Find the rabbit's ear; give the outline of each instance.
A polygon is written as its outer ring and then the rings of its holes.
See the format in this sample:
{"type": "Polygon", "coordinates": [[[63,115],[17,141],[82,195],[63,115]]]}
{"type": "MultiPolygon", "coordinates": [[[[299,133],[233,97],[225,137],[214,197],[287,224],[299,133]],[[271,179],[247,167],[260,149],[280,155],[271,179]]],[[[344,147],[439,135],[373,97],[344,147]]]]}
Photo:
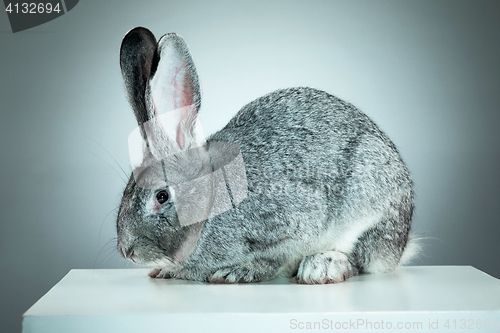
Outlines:
{"type": "Polygon", "coordinates": [[[149,120],[149,117],[145,98],[147,83],[150,76],[153,60],[157,46],[155,37],[148,29],[141,27],[136,27],[127,33],[122,42],[120,52],[120,65],[129,101],[134,111],[138,124],[140,125],[149,120]]]}
{"type": "Polygon", "coordinates": [[[198,130],[197,115],[201,100],[198,76],[188,46],[182,37],[174,33],[164,35],[159,41],[153,62],[146,98],[151,119],[163,118],[163,121],[158,122],[169,141],[175,142],[182,150],[204,139],[199,137],[201,132],[198,130]]]}

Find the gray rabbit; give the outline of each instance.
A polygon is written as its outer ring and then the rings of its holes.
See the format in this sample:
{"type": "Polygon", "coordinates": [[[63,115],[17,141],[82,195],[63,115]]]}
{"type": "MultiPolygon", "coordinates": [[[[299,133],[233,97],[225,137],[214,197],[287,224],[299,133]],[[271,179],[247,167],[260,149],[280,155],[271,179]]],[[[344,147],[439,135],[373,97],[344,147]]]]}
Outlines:
{"type": "Polygon", "coordinates": [[[371,119],[352,105],[323,91],[304,87],[278,90],[245,105],[225,127],[205,140],[197,129],[199,125],[197,115],[201,102],[200,90],[197,73],[186,43],[182,37],[173,33],[165,35],[157,42],[150,30],[139,27],[127,33],[121,45],[120,63],[128,97],[139,125],[142,154],[124,191],[117,219],[118,251],[133,262],[154,267],[148,276],[156,278],[176,278],[216,283],[258,282],[282,276],[294,278],[298,283],[317,284],[340,282],[359,273],[378,273],[391,271],[414,254],[416,247],[409,234],[414,205],[413,183],[396,147],[371,119]],[[245,188],[213,185],[215,178],[203,178],[216,172],[215,161],[218,153],[220,161],[228,161],[240,153],[245,171],[233,177],[245,188]],[[228,190],[231,207],[215,214],[208,212],[223,199],[213,195],[215,188],[228,190]],[[184,193],[174,184],[203,179],[210,195],[189,193],[198,185],[184,186],[184,193]],[[180,216],[188,216],[197,209],[204,213],[189,222],[182,223],[180,216]],[[226,143],[237,150],[235,154],[224,148],[211,152],[218,143],[226,143]],[[195,208],[191,210],[182,208],[183,200],[195,208]]]}

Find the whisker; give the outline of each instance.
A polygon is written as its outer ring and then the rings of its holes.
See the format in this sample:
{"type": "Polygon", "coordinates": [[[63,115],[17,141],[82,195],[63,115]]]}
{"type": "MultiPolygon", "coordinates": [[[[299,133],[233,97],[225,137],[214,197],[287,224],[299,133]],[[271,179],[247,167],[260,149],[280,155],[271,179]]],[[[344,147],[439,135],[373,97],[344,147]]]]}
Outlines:
{"type": "Polygon", "coordinates": [[[104,223],[111,213],[113,213],[113,212],[118,210],[118,208],[115,208],[113,209],[106,215],[101,224],[99,232],[98,241],[98,246],[99,246],[101,234],[104,223]]]}
{"type": "Polygon", "coordinates": [[[87,152],[93,155],[101,160],[109,166],[116,172],[115,176],[119,177],[125,184],[127,184],[127,180],[123,178],[121,174],[107,161],[101,157],[94,153],[89,150],[87,150],[87,152]]]}
{"type": "MultiPolygon", "coordinates": [[[[110,254],[113,255],[113,252],[111,252],[112,249],[116,249],[116,242],[117,238],[115,237],[114,237],[110,239],[101,247],[101,249],[95,259],[93,269],[95,269],[98,260],[103,251],[107,252],[103,260],[106,260],[107,256],[108,258],[110,254]]],[[[117,253],[118,253],[118,251],[114,251],[117,253]]],[[[110,259],[109,257],[108,260],[110,259]]]]}
{"type": "Polygon", "coordinates": [[[87,136],[84,136],[87,138],[91,140],[101,147],[112,159],[120,169],[123,173],[125,176],[125,178],[128,178],[128,174],[125,171],[113,156],[104,146],[97,141],[87,136]]]}

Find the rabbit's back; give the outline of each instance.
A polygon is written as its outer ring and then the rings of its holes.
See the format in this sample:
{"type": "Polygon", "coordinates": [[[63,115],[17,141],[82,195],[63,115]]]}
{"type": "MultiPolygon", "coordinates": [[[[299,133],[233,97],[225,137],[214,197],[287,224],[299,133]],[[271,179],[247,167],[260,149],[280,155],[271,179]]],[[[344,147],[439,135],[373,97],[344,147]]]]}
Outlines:
{"type": "Polygon", "coordinates": [[[270,182],[286,186],[292,181],[317,186],[327,186],[337,193],[336,205],[350,205],[358,201],[363,202],[363,196],[374,195],[378,202],[370,202],[373,208],[382,199],[376,197],[382,194],[387,195],[384,191],[393,192],[397,189],[412,190],[412,183],[407,170],[397,149],[392,142],[369,117],[350,104],[326,92],[310,88],[291,88],[273,92],[248,104],[220,131],[214,134],[209,140],[235,143],[240,147],[244,159],[251,190],[262,191],[252,187],[252,183],[270,182]]]}

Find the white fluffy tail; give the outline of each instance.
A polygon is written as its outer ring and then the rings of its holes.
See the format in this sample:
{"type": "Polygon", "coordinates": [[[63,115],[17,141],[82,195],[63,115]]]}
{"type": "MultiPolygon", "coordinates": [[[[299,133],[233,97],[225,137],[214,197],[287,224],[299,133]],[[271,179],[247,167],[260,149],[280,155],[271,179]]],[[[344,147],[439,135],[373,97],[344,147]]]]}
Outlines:
{"type": "Polygon", "coordinates": [[[424,238],[416,237],[410,233],[409,238],[400,260],[400,265],[408,265],[411,260],[418,257],[421,252],[422,248],[422,247],[419,241],[423,239],[424,238]]]}

